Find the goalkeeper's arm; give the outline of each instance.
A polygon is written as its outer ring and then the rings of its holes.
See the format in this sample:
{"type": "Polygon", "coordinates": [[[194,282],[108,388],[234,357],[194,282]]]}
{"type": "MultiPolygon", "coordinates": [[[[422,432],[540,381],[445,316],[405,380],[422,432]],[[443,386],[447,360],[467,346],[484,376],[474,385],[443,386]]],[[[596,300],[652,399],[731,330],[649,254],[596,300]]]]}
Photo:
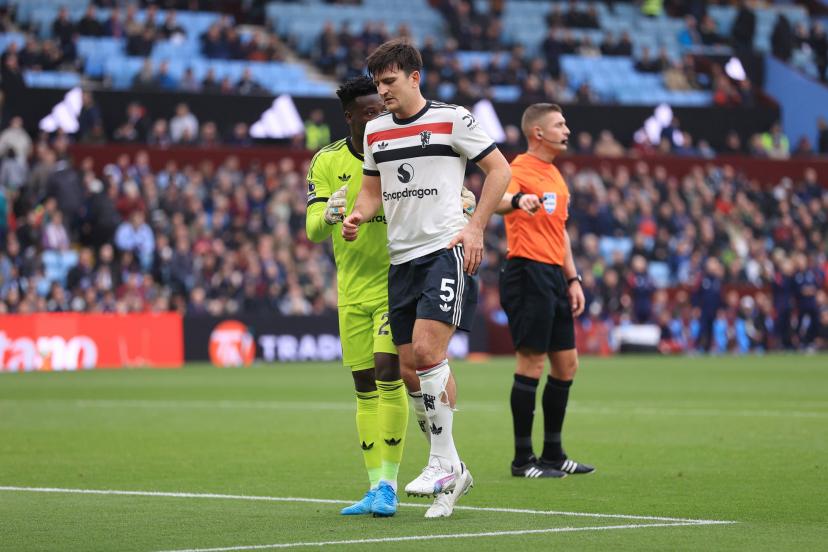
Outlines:
{"type": "Polygon", "coordinates": [[[306,216],[306,232],[310,240],[316,242],[321,242],[327,239],[331,235],[335,225],[343,220],[345,210],[347,190],[347,186],[344,186],[332,194],[330,198],[318,198],[308,204],[306,216]]]}

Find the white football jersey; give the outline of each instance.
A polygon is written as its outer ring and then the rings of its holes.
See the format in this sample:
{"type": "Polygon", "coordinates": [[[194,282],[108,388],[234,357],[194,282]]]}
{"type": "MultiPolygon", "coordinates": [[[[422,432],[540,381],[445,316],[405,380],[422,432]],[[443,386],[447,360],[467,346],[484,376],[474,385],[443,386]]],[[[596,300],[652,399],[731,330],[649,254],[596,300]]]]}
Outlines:
{"type": "Polygon", "coordinates": [[[481,128],[470,112],[462,107],[429,100],[425,107],[413,117],[400,119],[390,112],[379,116],[368,123],[365,132],[363,174],[381,177],[382,201],[388,227],[388,246],[391,264],[401,264],[444,248],[464,226],[461,195],[467,160],[478,161],[496,148],[494,142],[481,128]]]}

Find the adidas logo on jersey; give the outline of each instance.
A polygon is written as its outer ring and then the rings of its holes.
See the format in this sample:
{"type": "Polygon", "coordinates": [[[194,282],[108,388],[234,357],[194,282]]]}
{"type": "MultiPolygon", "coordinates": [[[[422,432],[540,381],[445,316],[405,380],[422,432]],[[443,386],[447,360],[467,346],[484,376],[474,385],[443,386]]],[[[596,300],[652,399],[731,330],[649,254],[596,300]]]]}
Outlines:
{"type": "Polygon", "coordinates": [[[433,435],[440,435],[442,431],[443,427],[439,427],[434,423],[432,423],[430,430],[433,435]]]}
{"type": "Polygon", "coordinates": [[[374,445],[374,443],[366,444],[367,443],[363,441],[361,445],[362,450],[366,450],[365,451],[372,449],[374,445]]]}
{"type": "Polygon", "coordinates": [[[343,173],[344,174],[337,177],[341,182],[347,182],[350,180],[351,176],[352,175],[350,175],[343,173]]]}
{"type": "Polygon", "coordinates": [[[378,149],[381,150],[383,150],[387,148],[388,147],[388,143],[386,142],[380,142],[378,145],[378,149]]]}
{"type": "Polygon", "coordinates": [[[399,439],[394,439],[393,437],[389,439],[384,439],[385,443],[390,446],[396,446],[401,442],[401,438],[399,439]]]}
{"type": "Polygon", "coordinates": [[[452,309],[451,308],[449,305],[444,303],[445,304],[440,304],[439,307],[443,312],[447,312],[452,309]]]}

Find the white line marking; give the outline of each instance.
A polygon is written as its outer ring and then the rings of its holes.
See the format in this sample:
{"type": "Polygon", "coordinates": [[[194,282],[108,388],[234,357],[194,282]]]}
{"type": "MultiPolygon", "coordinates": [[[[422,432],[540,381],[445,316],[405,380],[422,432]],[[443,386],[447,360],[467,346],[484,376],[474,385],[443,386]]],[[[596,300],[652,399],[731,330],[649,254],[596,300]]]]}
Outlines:
{"type": "MultiPolygon", "coordinates": [[[[0,486],[0,491],[14,492],[54,493],[128,496],[237,500],[276,502],[287,502],[333,504],[352,504],[352,500],[325,499],[298,497],[280,497],[253,495],[231,495],[225,494],[149,491],[110,490],[104,489],[83,489],[40,487],[0,486]]],[[[456,506],[455,510],[483,511],[487,512],[525,514],[569,516],[578,517],[604,518],[686,523],[691,524],[725,524],[736,523],[732,521],[681,518],[671,517],[558,511],[490,507],[456,506]]],[[[406,507],[427,508],[431,504],[413,503],[401,503],[398,505],[406,507]]]]}
{"type": "MultiPolygon", "coordinates": [[[[355,407],[353,402],[303,402],[210,400],[124,400],[106,399],[84,400],[63,400],[57,399],[38,401],[11,399],[0,399],[0,406],[6,403],[17,404],[36,404],[41,407],[45,404],[67,405],[82,408],[144,408],[148,409],[163,408],[181,409],[186,408],[276,410],[305,411],[353,411],[355,407]]],[[[704,408],[673,408],[630,406],[587,406],[582,403],[574,403],[569,405],[569,411],[575,413],[613,416],[624,415],[647,416],[677,416],[718,417],[727,416],[756,418],[761,417],[810,418],[816,419],[828,418],[828,412],[815,411],[744,409],[735,410],[704,408]]],[[[499,412],[503,410],[503,405],[477,401],[461,402],[459,406],[463,411],[476,411],[499,412]]]]}
{"type": "Polygon", "coordinates": [[[224,552],[273,549],[299,547],[319,547],[329,545],[365,544],[446,539],[492,537],[588,531],[599,531],[633,529],[653,527],[672,527],[705,525],[707,524],[675,522],[674,523],[635,524],[607,526],[567,527],[474,533],[462,533],[364,539],[310,542],[283,543],[256,545],[247,545],[227,547],[171,550],[164,552],[224,552]]]}

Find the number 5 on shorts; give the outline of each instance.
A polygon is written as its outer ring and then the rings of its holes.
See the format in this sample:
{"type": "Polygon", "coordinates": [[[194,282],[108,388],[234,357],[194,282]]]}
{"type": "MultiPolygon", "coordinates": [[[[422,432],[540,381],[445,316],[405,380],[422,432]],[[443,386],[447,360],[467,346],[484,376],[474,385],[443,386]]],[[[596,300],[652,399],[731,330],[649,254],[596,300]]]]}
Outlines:
{"type": "Polygon", "coordinates": [[[451,286],[455,284],[455,280],[448,278],[443,278],[441,283],[440,292],[447,292],[447,296],[442,294],[439,296],[441,300],[447,303],[451,302],[455,296],[455,291],[451,286]]]}

